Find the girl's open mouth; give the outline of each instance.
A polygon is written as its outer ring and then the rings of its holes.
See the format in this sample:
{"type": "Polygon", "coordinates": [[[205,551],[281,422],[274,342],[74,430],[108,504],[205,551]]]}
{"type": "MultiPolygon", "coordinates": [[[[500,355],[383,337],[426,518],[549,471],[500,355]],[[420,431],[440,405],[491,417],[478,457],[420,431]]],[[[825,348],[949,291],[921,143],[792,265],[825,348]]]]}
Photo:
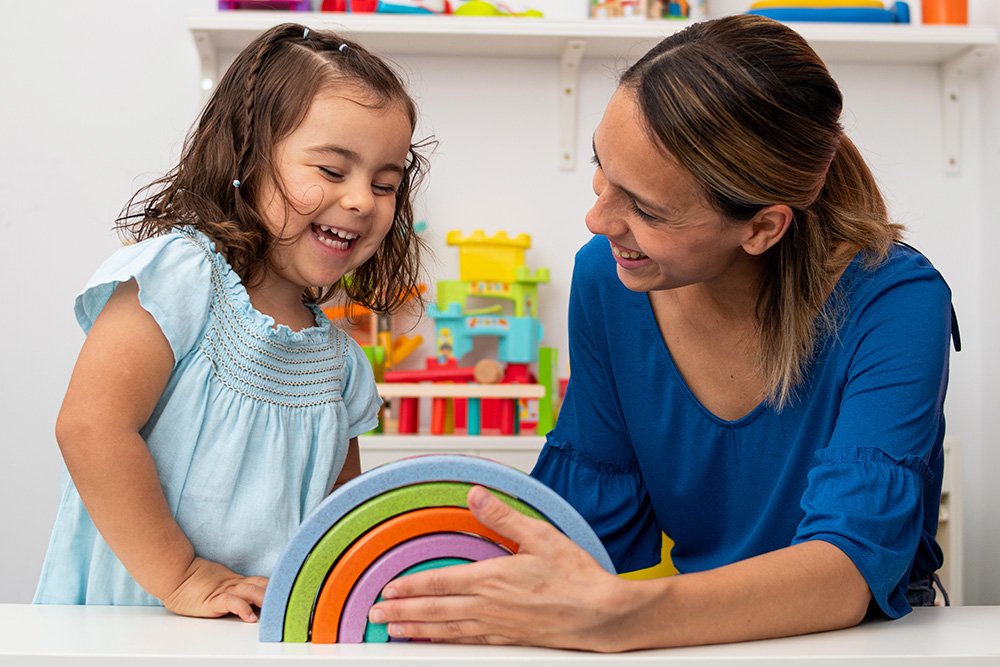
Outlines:
{"type": "Polygon", "coordinates": [[[341,250],[345,250],[349,249],[352,243],[359,235],[351,232],[323,225],[313,224],[312,229],[314,234],[319,241],[331,248],[341,250]]]}

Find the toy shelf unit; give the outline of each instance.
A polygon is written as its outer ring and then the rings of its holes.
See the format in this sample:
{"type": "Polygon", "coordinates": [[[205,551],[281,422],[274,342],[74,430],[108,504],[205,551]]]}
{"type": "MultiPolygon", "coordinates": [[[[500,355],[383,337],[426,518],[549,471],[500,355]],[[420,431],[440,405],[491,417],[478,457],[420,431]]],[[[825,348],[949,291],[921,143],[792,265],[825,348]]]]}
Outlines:
{"type": "MultiPolygon", "coordinates": [[[[580,61],[583,57],[635,60],[662,38],[689,25],[685,20],[658,21],[529,19],[513,17],[421,16],[264,11],[237,11],[191,16],[188,23],[201,60],[202,88],[208,94],[237,52],[256,35],[277,24],[290,21],[307,24],[314,29],[330,29],[348,33],[376,52],[404,55],[557,58],[560,64],[556,93],[558,101],[558,162],[560,170],[571,171],[576,168],[576,116],[580,61]]],[[[945,143],[943,161],[947,173],[957,174],[962,164],[959,149],[963,75],[997,40],[997,30],[991,26],[967,26],[799,22],[790,25],[805,37],[826,62],[937,65],[942,71],[941,99],[944,106],[945,143]]]]}
{"type": "Polygon", "coordinates": [[[419,434],[420,398],[432,400],[430,431],[431,435],[450,435],[463,430],[467,436],[481,436],[486,426],[507,437],[530,431],[542,435],[554,426],[559,384],[556,368],[556,349],[542,346],[543,328],[537,316],[538,286],[549,281],[549,269],[529,270],[525,264],[525,251],[530,248],[531,237],[524,233],[511,237],[503,230],[489,237],[480,229],[467,236],[458,230],[447,233],[446,243],[459,249],[459,280],[438,280],[435,301],[427,305],[426,316],[435,323],[435,351],[422,370],[399,370],[378,365],[377,357],[371,356],[380,395],[390,406],[382,414],[382,432],[395,431],[400,434],[419,434]],[[459,365],[473,350],[475,338],[496,340],[496,357],[480,359],[475,365],[459,365]]]}
{"type": "Polygon", "coordinates": [[[498,461],[528,473],[532,470],[545,441],[543,436],[526,434],[515,437],[492,435],[468,436],[464,435],[436,436],[424,433],[407,435],[368,434],[359,437],[362,470],[366,471],[384,464],[405,458],[433,453],[445,453],[471,455],[498,461]]]}

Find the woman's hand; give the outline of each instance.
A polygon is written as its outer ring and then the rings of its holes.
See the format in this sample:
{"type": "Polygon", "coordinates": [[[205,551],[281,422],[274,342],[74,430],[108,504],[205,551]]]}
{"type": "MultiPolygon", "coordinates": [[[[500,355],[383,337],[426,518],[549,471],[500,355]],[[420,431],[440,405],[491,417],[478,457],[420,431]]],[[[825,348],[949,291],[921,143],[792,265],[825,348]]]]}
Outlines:
{"type": "Polygon", "coordinates": [[[369,618],[374,623],[387,623],[390,637],[421,638],[466,643],[517,644],[557,647],[584,648],[604,651],[621,650],[617,639],[627,634],[627,616],[639,606],[644,596],[632,589],[632,583],[607,572],[588,554],[550,524],[520,514],[481,487],[474,487],[468,494],[468,505],[480,523],[519,543],[519,554],[417,573],[388,583],[383,592],[385,600],[372,607],[369,618]]]}
{"type": "Polygon", "coordinates": [[[199,617],[218,617],[231,613],[250,623],[256,622],[258,618],[250,605],[261,608],[268,579],[260,576],[242,577],[222,565],[196,557],[188,569],[187,575],[181,584],[171,593],[162,600],[167,609],[179,615],[199,617]]]}

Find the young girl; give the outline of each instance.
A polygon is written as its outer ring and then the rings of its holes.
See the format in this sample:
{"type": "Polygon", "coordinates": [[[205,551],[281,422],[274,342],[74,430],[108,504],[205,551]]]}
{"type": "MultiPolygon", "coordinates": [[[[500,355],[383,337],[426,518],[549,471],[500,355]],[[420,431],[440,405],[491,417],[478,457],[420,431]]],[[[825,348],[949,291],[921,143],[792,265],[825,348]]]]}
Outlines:
{"type": "Polygon", "coordinates": [[[416,120],[415,106],[397,75],[379,58],[339,36],[286,23],[259,36],[236,58],[203,112],[174,171],[137,193],[118,220],[118,228],[139,242],[119,250],[97,272],[75,303],[76,315],[87,335],[57,421],[56,434],[66,465],[57,518],[35,603],[162,605],[179,614],[197,616],[233,614],[254,622],[272,566],[297,525],[334,487],[360,473],[357,436],[376,426],[379,404],[372,371],[358,345],[328,322],[317,304],[338,292],[379,312],[395,311],[416,286],[420,243],[414,234],[411,195],[426,163],[411,140],[416,120]]]}

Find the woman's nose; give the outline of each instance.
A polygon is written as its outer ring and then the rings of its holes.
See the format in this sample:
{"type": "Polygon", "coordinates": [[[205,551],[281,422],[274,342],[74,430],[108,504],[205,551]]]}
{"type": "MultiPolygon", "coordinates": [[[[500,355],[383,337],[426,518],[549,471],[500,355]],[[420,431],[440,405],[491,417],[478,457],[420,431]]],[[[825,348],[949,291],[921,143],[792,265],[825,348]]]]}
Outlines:
{"type": "Polygon", "coordinates": [[[591,233],[607,236],[613,236],[624,231],[625,225],[620,213],[620,208],[615,204],[614,195],[611,188],[605,185],[598,191],[596,177],[595,180],[595,191],[599,196],[585,216],[585,222],[588,229],[591,233]]]}

